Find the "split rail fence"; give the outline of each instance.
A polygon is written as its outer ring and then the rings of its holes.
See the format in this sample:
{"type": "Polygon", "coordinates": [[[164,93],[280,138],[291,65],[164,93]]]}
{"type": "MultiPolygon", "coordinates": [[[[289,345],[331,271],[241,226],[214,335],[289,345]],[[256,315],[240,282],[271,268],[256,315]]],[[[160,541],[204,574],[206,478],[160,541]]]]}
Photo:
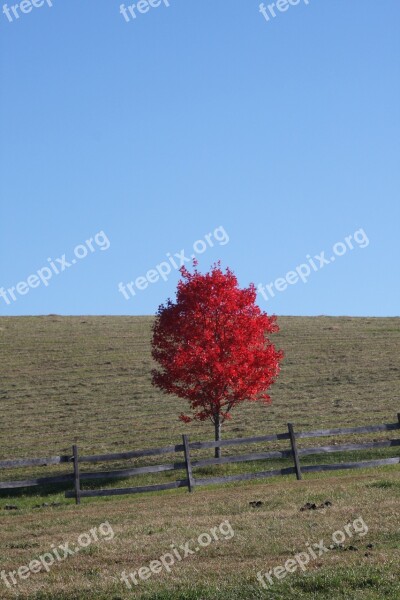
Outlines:
{"type": "Polygon", "coordinates": [[[190,442],[188,435],[183,435],[182,444],[113,454],[87,456],[79,454],[77,445],[72,446],[72,454],[48,458],[6,460],[0,461],[0,470],[5,469],[40,466],[58,465],[62,463],[73,463],[73,473],[51,477],[43,477],[29,480],[0,482],[0,490],[73,483],[73,490],[65,492],[66,498],[75,498],[77,505],[83,497],[110,496],[159,491],[185,487],[191,492],[197,487],[212,484],[218,484],[294,474],[299,481],[304,473],[374,467],[400,463],[400,456],[357,462],[350,462],[330,464],[301,465],[301,458],[308,456],[322,454],[383,448],[400,446],[400,438],[386,440],[339,444],[302,448],[298,448],[297,443],[298,439],[360,434],[368,434],[394,431],[400,429],[400,412],[396,423],[358,427],[342,428],[305,432],[295,432],[293,424],[289,423],[287,432],[263,436],[230,439],[218,441],[190,442]],[[293,466],[285,468],[206,478],[195,477],[194,469],[208,466],[289,458],[293,459],[293,466]],[[121,488],[99,489],[82,489],[81,482],[93,480],[117,480],[146,474],[167,472],[175,470],[185,470],[186,478],[170,482],[151,485],[121,488]],[[191,451],[241,445],[274,442],[287,439],[290,443],[290,449],[265,452],[256,452],[245,454],[193,460],[191,451]],[[133,459],[174,453],[181,454],[181,460],[176,462],[109,471],[81,472],[80,465],[84,463],[91,464],[133,459]]]}

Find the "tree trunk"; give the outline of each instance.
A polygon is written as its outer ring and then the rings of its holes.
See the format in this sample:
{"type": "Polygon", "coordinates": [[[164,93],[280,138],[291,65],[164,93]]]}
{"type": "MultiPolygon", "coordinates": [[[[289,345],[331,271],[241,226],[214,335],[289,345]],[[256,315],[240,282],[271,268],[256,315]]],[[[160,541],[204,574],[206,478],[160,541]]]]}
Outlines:
{"type": "MultiPolygon", "coordinates": [[[[219,416],[220,415],[216,416],[214,425],[215,427],[215,441],[220,441],[221,439],[221,424],[219,416]]],[[[221,448],[219,447],[215,447],[215,458],[220,458],[221,456],[221,448]]]]}

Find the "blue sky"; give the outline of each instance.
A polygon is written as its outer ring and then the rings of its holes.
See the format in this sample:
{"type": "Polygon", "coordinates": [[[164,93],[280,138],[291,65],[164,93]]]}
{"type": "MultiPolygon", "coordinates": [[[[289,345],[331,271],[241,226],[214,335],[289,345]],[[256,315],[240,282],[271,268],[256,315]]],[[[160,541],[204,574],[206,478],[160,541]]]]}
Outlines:
{"type": "Polygon", "coordinates": [[[303,1],[267,21],[259,11],[258,0],[171,0],[127,22],[120,12],[120,1],[94,2],[54,0],[10,20],[0,13],[0,171],[0,286],[6,291],[0,298],[0,315],[59,314],[151,314],[174,292],[179,275],[171,262],[176,254],[190,258],[195,241],[200,269],[206,270],[218,259],[235,271],[241,284],[270,284],[269,292],[257,296],[261,307],[271,313],[297,315],[399,315],[400,62],[399,0],[303,1]],[[314,257],[324,252],[329,261],[322,268],[314,257]],[[353,235],[352,250],[344,238],[353,235]],[[125,286],[131,281],[134,296],[125,286]]]}

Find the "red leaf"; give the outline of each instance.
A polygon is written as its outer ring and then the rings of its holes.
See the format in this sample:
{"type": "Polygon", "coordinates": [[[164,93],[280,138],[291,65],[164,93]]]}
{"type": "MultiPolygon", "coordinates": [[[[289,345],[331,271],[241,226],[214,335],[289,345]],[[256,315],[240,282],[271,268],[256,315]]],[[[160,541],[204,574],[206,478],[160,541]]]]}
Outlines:
{"type": "MultiPolygon", "coordinates": [[[[266,392],[278,375],[283,354],[270,341],[268,335],[279,331],[275,316],[269,316],[256,305],[256,291],[254,285],[240,290],[235,274],[229,269],[223,272],[218,262],[206,275],[199,272],[195,263],[193,274],[182,266],[175,302],[170,300],[159,308],[153,328],[152,354],[160,369],[153,371],[153,384],[165,392],[187,400],[193,412],[193,418],[201,421],[209,419],[222,422],[230,416],[230,411],[242,401],[260,401],[269,404],[270,398],[266,392]]],[[[187,423],[193,419],[181,414],[181,420],[187,423]]]]}

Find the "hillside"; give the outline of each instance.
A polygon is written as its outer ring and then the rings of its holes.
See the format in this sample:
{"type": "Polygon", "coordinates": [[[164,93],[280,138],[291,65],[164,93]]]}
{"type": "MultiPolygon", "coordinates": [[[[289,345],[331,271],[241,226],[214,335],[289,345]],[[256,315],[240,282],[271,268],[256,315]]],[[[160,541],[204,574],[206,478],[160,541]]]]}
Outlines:
{"type": "MultiPolygon", "coordinates": [[[[45,317],[0,317],[0,349],[1,457],[44,456],[68,451],[75,437],[86,452],[103,452],[175,443],[184,431],[194,439],[213,438],[210,424],[183,425],[176,417],[186,407],[184,401],[165,396],[151,386],[150,375],[152,364],[150,353],[152,317],[70,317],[49,316],[45,317]]],[[[224,438],[282,431],[290,419],[298,428],[310,429],[320,426],[338,426],[393,422],[400,407],[400,318],[383,318],[282,317],[278,320],[282,331],[272,339],[286,353],[281,375],[271,390],[272,406],[250,404],[239,408],[223,432],[224,438]]]]}
{"type": "MultiPolygon", "coordinates": [[[[78,506],[64,496],[64,487],[4,491],[0,496],[0,569],[9,582],[0,581],[0,596],[5,599],[40,600],[210,600],[348,600],[398,600],[400,592],[398,566],[400,549],[399,514],[400,486],[398,464],[378,468],[308,474],[300,483],[291,475],[196,489],[192,495],[182,488],[168,492],[86,499],[78,506]],[[209,545],[147,581],[130,590],[121,579],[122,572],[136,572],[175,547],[182,545],[228,520],[234,534],[209,545]],[[9,573],[61,544],[76,542],[82,534],[106,522],[112,527],[113,540],[100,540],[57,564],[11,586],[9,573]],[[256,575],[278,568],[306,550],[306,543],[315,543],[335,541],[323,557],[318,556],[303,570],[263,588],[256,575]],[[339,546],[333,534],[360,520],[366,525],[362,535],[347,536],[339,546]],[[301,510],[306,504],[328,506],[321,510],[301,510]]],[[[182,401],[164,396],[150,386],[151,317],[64,317],[0,318],[1,375],[0,384],[2,457],[46,456],[69,451],[75,436],[82,451],[105,452],[179,442],[180,433],[189,432],[192,439],[212,438],[212,429],[208,424],[184,425],[176,419],[183,406],[182,401]]],[[[399,409],[400,376],[399,355],[400,346],[399,319],[311,318],[280,318],[281,332],[274,339],[286,354],[280,379],[272,390],[273,405],[267,407],[253,404],[240,408],[223,432],[226,437],[283,431],[290,419],[298,429],[393,422],[399,409]]],[[[178,477],[179,470],[110,483],[114,486],[140,485],[178,477]]],[[[260,462],[215,466],[221,474],[260,468],[260,462]]],[[[363,458],[398,455],[398,447],[363,452],[363,458]]],[[[310,461],[341,462],[344,453],[307,457],[310,461]]],[[[2,471],[1,478],[25,479],[29,470],[2,471]]],[[[34,476],[48,475],[51,469],[32,468],[34,476]]],[[[272,459],[264,469],[275,468],[272,459]]]]}

